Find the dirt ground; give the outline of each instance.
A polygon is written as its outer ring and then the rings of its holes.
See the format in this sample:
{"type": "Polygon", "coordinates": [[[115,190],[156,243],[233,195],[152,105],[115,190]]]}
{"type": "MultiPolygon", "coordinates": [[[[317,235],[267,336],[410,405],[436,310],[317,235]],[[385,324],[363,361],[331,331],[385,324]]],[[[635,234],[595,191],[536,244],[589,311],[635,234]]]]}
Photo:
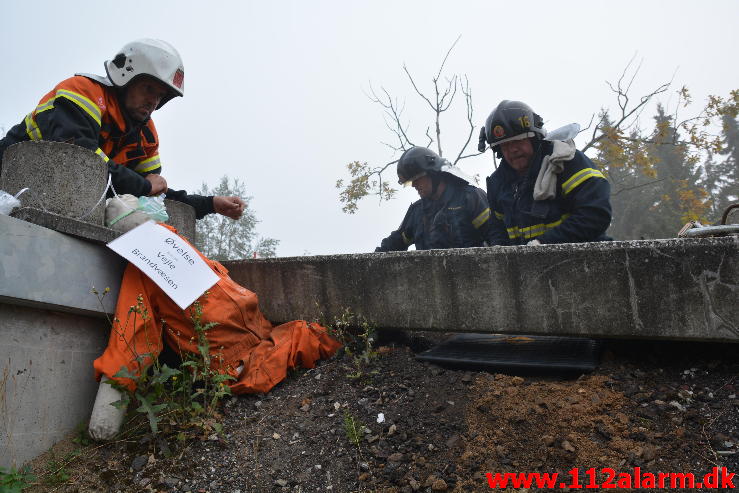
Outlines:
{"type": "MultiPolygon", "coordinates": [[[[518,376],[440,367],[416,361],[414,351],[429,346],[430,338],[421,336],[410,345],[385,341],[360,377],[354,378],[347,355],[323,362],[316,369],[296,371],[268,395],[231,398],[224,407],[224,435],[183,443],[145,435],[104,445],[81,445],[68,440],[34,462],[35,471],[46,481],[28,491],[93,492],[341,492],[490,491],[486,473],[511,472],[560,473],[567,485],[572,482],[572,468],[579,468],[579,483],[588,484],[587,468],[593,468],[598,485],[609,478],[604,468],[627,474],[639,467],[642,472],[693,473],[700,479],[715,466],[739,473],[739,361],[735,345],[624,341],[606,343],[599,367],[591,374],[565,378],[552,375],[518,376]]],[[[530,491],[510,486],[507,491],[530,491]]]]}

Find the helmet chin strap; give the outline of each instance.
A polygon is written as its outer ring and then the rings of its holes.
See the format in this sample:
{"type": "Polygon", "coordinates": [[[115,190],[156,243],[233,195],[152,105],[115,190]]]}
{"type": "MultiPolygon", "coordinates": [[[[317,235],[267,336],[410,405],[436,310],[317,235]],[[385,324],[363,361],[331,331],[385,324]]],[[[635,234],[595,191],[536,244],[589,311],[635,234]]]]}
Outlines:
{"type": "Polygon", "coordinates": [[[431,172],[427,174],[431,177],[432,185],[431,198],[434,198],[438,189],[439,185],[441,181],[441,173],[431,172]]]}

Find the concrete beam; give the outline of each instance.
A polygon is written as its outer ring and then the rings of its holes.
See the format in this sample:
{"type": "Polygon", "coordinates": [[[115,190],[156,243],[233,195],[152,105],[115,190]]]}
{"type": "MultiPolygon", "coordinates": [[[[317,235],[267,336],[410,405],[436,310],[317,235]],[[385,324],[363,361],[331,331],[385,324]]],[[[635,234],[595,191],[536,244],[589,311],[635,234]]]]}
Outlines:
{"type": "Polygon", "coordinates": [[[505,247],[248,260],[224,262],[233,279],[259,294],[261,308],[271,321],[282,322],[295,319],[330,320],[348,309],[382,328],[467,332],[553,334],[613,338],[645,338],[739,342],[739,276],[737,272],[739,237],[549,245],[537,247],[505,247]]]}
{"type": "Polygon", "coordinates": [[[90,243],[16,218],[0,215],[0,297],[0,302],[10,304],[102,317],[113,314],[126,261],[107,247],[90,243]],[[94,286],[101,294],[106,287],[111,290],[103,299],[102,306],[98,298],[90,292],[94,286]]]}

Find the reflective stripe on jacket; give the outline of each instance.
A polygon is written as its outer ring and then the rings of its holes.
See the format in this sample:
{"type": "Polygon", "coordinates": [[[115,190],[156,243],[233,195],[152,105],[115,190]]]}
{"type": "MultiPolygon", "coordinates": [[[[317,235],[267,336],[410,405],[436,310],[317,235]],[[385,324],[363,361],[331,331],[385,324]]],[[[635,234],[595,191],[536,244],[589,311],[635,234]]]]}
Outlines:
{"type": "Polygon", "coordinates": [[[490,211],[484,191],[476,187],[451,181],[446,181],[446,188],[439,200],[423,199],[414,202],[409,208],[399,228],[382,241],[380,246],[374,251],[405,251],[411,244],[415,244],[417,250],[476,247],[484,246],[484,242],[488,242],[491,229],[490,211]]]}
{"type": "Polygon", "coordinates": [[[533,159],[534,163],[525,177],[519,176],[503,158],[500,167],[487,179],[487,194],[492,212],[493,245],[521,245],[537,238],[541,243],[568,243],[610,240],[605,234],[611,220],[610,187],[609,183],[588,157],[578,150],[573,159],[566,162],[562,173],[557,176],[557,190],[555,198],[539,201],[533,200],[533,188],[544,156],[551,152],[551,142],[544,141],[533,159]]]}

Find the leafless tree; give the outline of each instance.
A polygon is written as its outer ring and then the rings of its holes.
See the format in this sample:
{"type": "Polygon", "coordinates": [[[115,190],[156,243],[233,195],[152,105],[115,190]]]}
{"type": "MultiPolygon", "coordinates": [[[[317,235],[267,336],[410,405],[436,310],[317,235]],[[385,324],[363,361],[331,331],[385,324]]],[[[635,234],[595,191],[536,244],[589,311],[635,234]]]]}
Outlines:
{"type": "MultiPolygon", "coordinates": [[[[431,148],[433,144],[439,156],[444,156],[444,150],[442,146],[442,114],[449,110],[459,92],[464,96],[469,133],[452,164],[456,165],[459,160],[478,155],[479,153],[464,154],[474,134],[475,127],[473,120],[472,93],[467,76],[455,74],[450,77],[444,75],[445,66],[453,50],[462,36],[455,40],[445,55],[436,73],[432,78],[432,93],[430,97],[420,89],[407,65],[403,63],[403,70],[415,92],[426,104],[433,114],[433,132],[432,125],[427,125],[424,135],[428,140],[420,144],[413,143],[409,131],[410,123],[404,120],[405,101],[401,102],[382,86],[377,90],[370,84],[368,96],[370,100],[383,108],[385,125],[393,136],[393,142],[381,142],[396,153],[401,153],[414,146],[421,145],[431,148]]],[[[393,197],[394,190],[387,181],[383,180],[383,172],[399,161],[397,159],[378,166],[372,166],[366,163],[354,162],[347,165],[352,179],[345,185],[344,180],[337,180],[336,187],[341,189],[340,196],[344,212],[351,213],[356,212],[358,200],[368,195],[377,195],[381,201],[393,197]]]]}

